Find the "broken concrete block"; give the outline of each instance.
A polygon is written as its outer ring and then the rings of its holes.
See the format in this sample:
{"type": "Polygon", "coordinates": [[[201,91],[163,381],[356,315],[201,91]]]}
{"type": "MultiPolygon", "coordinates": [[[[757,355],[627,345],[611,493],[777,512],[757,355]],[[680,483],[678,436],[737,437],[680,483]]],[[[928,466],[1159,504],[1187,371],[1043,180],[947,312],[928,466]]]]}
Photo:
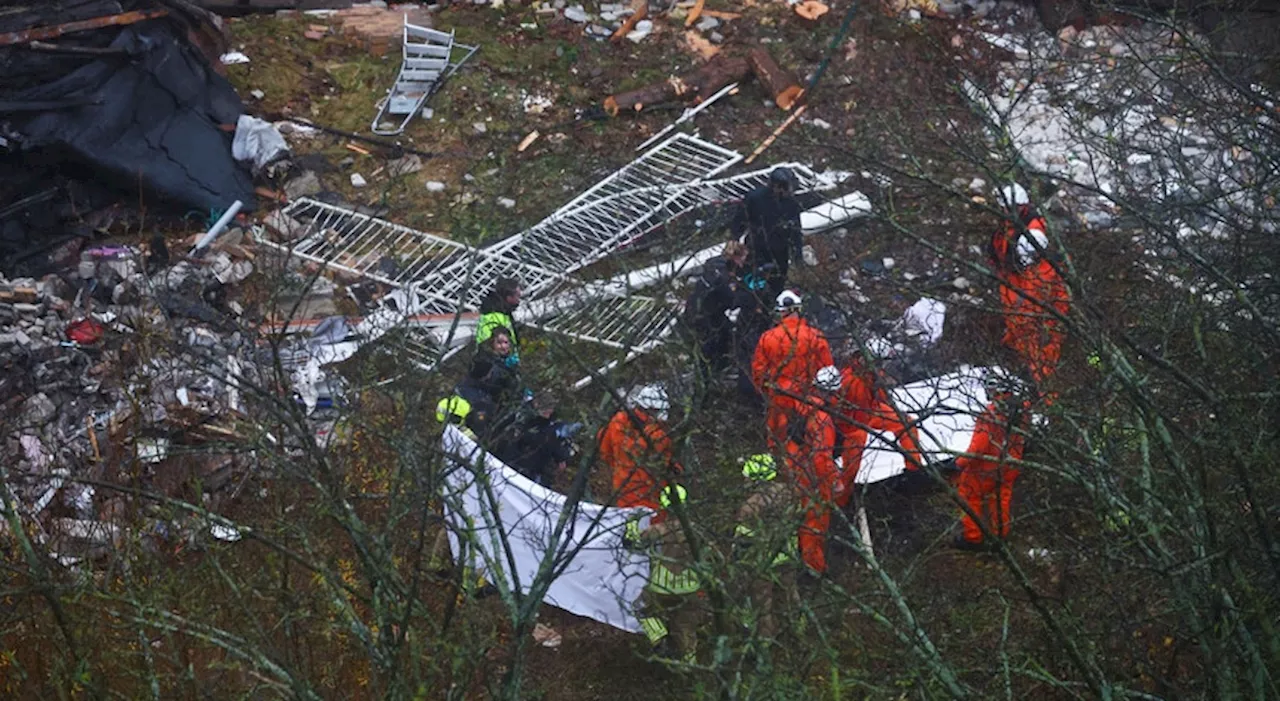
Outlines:
{"type": "Polygon", "coordinates": [[[39,393],[27,399],[23,405],[23,417],[26,425],[41,426],[47,423],[57,415],[57,407],[45,393],[39,393]]]}
{"type": "Polygon", "coordinates": [[[353,187],[360,188],[367,186],[367,182],[361,174],[357,173],[352,173],[350,177],[350,181],[353,187]]]}
{"type": "Polygon", "coordinates": [[[414,173],[421,171],[423,167],[422,159],[417,154],[409,154],[401,158],[389,162],[387,166],[387,174],[392,177],[397,177],[414,173]]]}
{"type": "Polygon", "coordinates": [[[291,200],[318,193],[322,190],[322,185],[317,174],[313,171],[308,170],[303,172],[298,176],[292,179],[284,185],[284,191],[287,197],[291,200]]]}

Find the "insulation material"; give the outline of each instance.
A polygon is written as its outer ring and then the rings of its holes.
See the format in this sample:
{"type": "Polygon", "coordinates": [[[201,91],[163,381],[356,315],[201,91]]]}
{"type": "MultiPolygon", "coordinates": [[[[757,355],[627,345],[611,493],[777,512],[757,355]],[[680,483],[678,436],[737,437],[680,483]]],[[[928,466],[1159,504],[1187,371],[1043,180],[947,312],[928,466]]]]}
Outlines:
{"type": "Polygon", "coordinates": [[[801,226],[803,233],[808,234],[816,233],[848,222],[854,219],[868,215],[871,211],[871,204],[869,198],[861,192],[854,192],[801,212],[801,226]]]}
{"type": "Polygon", "coordinates": [[[629,632],[642,632],[635,611],[648,578],[648,557],[624,548],[622,540],[627,521],[639,518],[641,527],[647,527],[648,510],[627,509],[580,503],[573,507],[559,540],[555,539],[556,527],[567,507],[566,496],[539,486],[487,453],[454,426],[446,426],[442,445],[453,466],[445,480],[444,506],[451,550],[459,563],[495,582],[504,582],[514,590],[525,591],[549,556],[560,575],[551,583],[543,602],[629,632]]]}

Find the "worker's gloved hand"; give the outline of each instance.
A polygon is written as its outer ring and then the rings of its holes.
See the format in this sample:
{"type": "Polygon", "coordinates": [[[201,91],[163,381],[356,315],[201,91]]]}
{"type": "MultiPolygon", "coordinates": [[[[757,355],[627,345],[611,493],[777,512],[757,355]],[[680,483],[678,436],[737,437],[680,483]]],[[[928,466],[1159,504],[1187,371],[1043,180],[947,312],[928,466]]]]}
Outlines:
{"type": "Polygon", "coordinates": [[[818,262],[816,253],[812,246],[806,245],[800,249],[800,254],[799,258],[808,266],[813,267],[817,266],[818,262]]]}
{"type": "Polygon", "coordinates": [[[732,323],[736,323],[741,311],[741,308],[735,308],[733,309],[729,309],[725,311],[725,315],[728,320],[732,323]]]}
{"type": "Polygon", "coordinates": [[[583,428],[584,424],[579,422],[571,423],[564,423],[562,422],[557,424],[555,431],[557,437],[561,439],[568,439],[572,437],[583,428]]]}
{"type": "Polygon", "coordinates": [[[509,368],[513,368],[518,367],[520,361],[518,355],[513,352],[504,358],[503,362],[505,366],[509,368]]]}
{"type": "Polygon", "coordinates": [[[532,400],[534,396],[534,392],[530,389],[524,389],[522,398],[524,402],[528,402],[532,400]]]}

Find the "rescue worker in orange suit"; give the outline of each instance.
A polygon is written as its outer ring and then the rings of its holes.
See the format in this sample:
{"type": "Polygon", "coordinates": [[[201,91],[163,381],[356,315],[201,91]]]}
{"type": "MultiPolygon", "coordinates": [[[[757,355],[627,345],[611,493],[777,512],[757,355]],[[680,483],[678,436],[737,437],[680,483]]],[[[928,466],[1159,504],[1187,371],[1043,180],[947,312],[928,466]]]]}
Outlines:
{"type": "Polygon", "coordinates": [[[662,475],[680,472],[680,466],[672,461],[671,442],[662,425],[666,419],[669,403],[665,392],[659,387],[651,385],[639,388],[628,398],[629,407],[618,411],[598,434],[600,460],[610,468],[616,505],[622,507],[646,507],[662,514],[659,501],[661,491],[667,482],[662,475]]]}
{"type": "Polygon", "coordinates": [[[1025,399],[1026,389],[1014,376],[994,369],[983,381],[991,401],[977,420],[974,433],[965,455],[955,460],[960,473],[957,485],[959,495],[967,507],[962,517],[962,532],[952,544],[959,550],[988,551],[995,545],[985,539],[986,533],[1001,539],[1008,537],[1013,486],[1021,471],[1009,462],[1022,460],[1025,442],[1024,432],[1029,423],[1030,403],[1025,399]],[[981,526],[974,516],[983,521],[981,526]]]}
{"type": "Polygon", "coordinates": [[[804,520],[797,537],[801,558],[813,574],[824,574],[827,569],[825,553],[826,536],[830,523],[832,504],[842,497],[843,485],[836,462],[837,434],[835,422],[828,410],[836,402],[840,388],[840,372],[831,365],[819,371],[813,381],[815,393],[805,405],[808,409],[807,413],[790,424],[786,453],[787,476],[799,492],[801,505],[804,510],[804,520]]]}
{"type": "Polygon", "coordinates": [[[752,361],[752,380],[765,398],[769,446],[771,451],[778,452],[785,446],[788,421],[803,411],[796,399],[807,396],[811,391],[811,384],[818,370],[833,363],[828,341],[820,331],[808,325],[801,315],[802,297],[788,289],[777,296],[774,311],[781,316],[779,323],[762,335],[757,344],[752,361]]]}
{"type": "Polygon", "coordinates": [[[853,488],[870,430],[893,435],[893,445],[904,457],[906,470],[918,470],[922,464],[917,430],[910,416],[902,414],[890,403],[887,394],[878,384],[872,373],[858,363],[840,370],[840,387],[836,404],[830,412],[835,422],[841,462],[841,478],[844,490],[836,502],[841,509],[846,506],[853,493],[853,488]]]}
{"type": "Polygon", "coordinates": [[[1001,196],[1007,206],[1016,212],[1016,219],[1010,221],[992,238],[991,253],[1000,284],[1000,295],[1006,328],[1002,343],[1018,355],[1038,384],[1054,373],[1060,359],[1065,332],[1060,316],[1066,316],[1070,307],[1070,294],[1065,282],[1046,254],[1048,243],[1046,221],[1032,210],[1027,191],[1015,183],[1002,189],[1001,196]]]}

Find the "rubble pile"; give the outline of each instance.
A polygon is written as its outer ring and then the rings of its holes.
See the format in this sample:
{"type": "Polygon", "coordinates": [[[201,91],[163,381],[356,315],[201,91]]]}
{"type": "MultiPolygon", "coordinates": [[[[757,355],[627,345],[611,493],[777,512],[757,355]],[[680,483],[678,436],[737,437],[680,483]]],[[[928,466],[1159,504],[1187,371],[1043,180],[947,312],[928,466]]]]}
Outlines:
{"type": "Polygon", "coordinates": [[[76,264],[41,278],[0,279],[0,389],[6,437],[0,447],[10,493],[22,514],[43,527],[38,536],[69,562],[105,553],[110,545],[132,531],[149,540],[198,539],[205,533],[232,540],[235,532],[224,524],[176,517],[151,500],[133,499],[127,493],[103,487],[105,482],[179,499],[213,510],[245,482],[257,460],[251,448],[259,440],[274,441],[250,415],[286,395],[272,393],[272,349],[260,343],[251,314],[234,298],[254,271],[256,254],[238,229],[226,233],[202,256],[171,256],[162,236],[146,247],[116,245],[85,248],[76,264]]]}

